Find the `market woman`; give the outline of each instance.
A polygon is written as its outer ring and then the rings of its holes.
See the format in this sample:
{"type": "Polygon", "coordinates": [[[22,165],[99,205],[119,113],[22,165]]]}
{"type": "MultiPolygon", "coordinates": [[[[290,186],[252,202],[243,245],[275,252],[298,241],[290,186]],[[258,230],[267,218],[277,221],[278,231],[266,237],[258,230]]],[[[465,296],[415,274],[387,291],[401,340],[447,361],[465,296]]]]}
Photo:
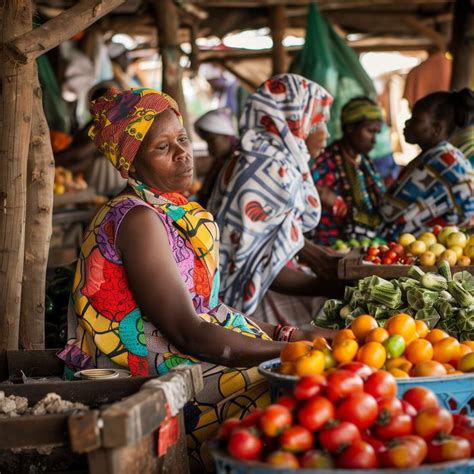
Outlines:
{"type": "Polygon", "coordinates": [[[303,271],[295,260],[298,253],[306,251],[305,260],[324,275],[337,269],[337,264],[331,256],[316,254],[319,249],[310,243],[306,244],[304,234],[318,225],[321,208],[318,193],[311,178],[308,163],[311,155],[316,155],[325,147],[327,134],[326,123],[332,98],[324,89],[315,83],[295,74],[285,74],[268,79],[248,98],[240,122],[241,138],[234,156],[222,171],[209,203],[221,231],[221,298],[232,306],[261,320],[276,322],[309,322],[314,312],[312,302],[316,296],[329,295],[336,285],[303,271]]]}
{"type": "Polygon", "coordinates": [[[380,219],[377,211],[385,190],[383,181],[368,155],[375,145],[377,136],[383,124],[383,111],[374,101],[365,97],[351,99],[343,108],[341,114],[342,138],[333,143],[314,159],[311,165],[311,172],[315,183],[321,195],[322,204],[322,216],[318,227],[311,233],[315,242],[322,245],[332,245],[336,239],[347,240],[351,238],[365,237],[374,238],[380,219]]]}
{"type": "Polygon", "coordinates": [[[447,142],[456,127],[464,127],[471,122],[474,112],[474,92],[467,88],[457,92],[436,92],[428,95],[416,102],[411,117],[406,123],[404,133],[407,142],[420,145],[421,152],[400,174],[396,181],[385,194],[383,204],[380,209],[383,218],[382,231],[388,238],[396,238],[402,233],[418,233],[424,230],[428,230],[435,224],[446,225],[450,224],[459,225],[467,224],[474,218],[474,170],[461,151],[447,142]]]}
{"type": "Polygon", "coordinates": [[[285,341],[314,338],[316,332],[256,323],[219,302],[219,254],[218,229],[211,214],[195,202],[188,202],[181,194],[191,186],[193,175],[193,151],[176,104],[168,95],[150,89],[136,89],[125,92],[111,91],[91,104],[94,122],[89,135],[128,182],[127,188],[101,208],[86,231],[76,272],[72,296],[74,312],[70,326],[76,332],[63,356],[69,363],[78,362],[76,369],[91,367],[126,367],[135,375],[163,374],[178,364],[202,363],[205,388],[185,411],[186,427],[190,437],[190,457],[198,467],[203,461],[202,442],[215,434],[218,424],[227,417],[244,415],[245,410],[268,403],[268,387],[253,366],[278,355],[285,341]]]}

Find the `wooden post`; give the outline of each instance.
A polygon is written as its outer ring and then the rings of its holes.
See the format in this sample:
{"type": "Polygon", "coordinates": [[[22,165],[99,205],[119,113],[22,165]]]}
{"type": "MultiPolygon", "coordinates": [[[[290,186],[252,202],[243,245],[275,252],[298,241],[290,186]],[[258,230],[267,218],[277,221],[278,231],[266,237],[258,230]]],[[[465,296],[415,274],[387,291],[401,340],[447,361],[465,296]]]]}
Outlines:
{"type": "Polygon", "coordinates": [[[29,350],[44,348],[44,339],[45,335],[44,318],[45,284],[47,264],[52,228],[52,219],[54,172],[54,159],[49,136],[49,130],[44,113],[42,103],[42,91],[38,79],[37,71],[35,70],[33,90],[33,106],[31,136],[28,162],[27,179],[26,230],[24,265],[20,325],[20,347],[29,350]]]}
{"type": "Polygon", "coordinates": [[[457,0],[454,9],[454,15],[452,28],[451,51],[453,58],[452,74],[451,79],[450,88],[454,90],[458,90],[465,87],[470,87],[474,68],[474,7],[469,0],[457,0]]]}
{"type": "Polygon", "coordinates": [[[189,127],[187,111],[182,86],[182,70],[179,63],[181,54],[178,37],[179,27],[179,19],[177,9],[172,0],[154,0],[154,10],[159,39],[159,47],[162,60],[162,91],[168,94],[177,102],[184,121],[185,127],[189,127]]]}
{"type": "Polygon", "coordinates": [[[269,8],[270,16],[270,25],[273,43],[272,54],[272,63],[273,67],[272,71],[272,75],[281,74],[287,72],[287,56],[283,42],[286,26],[286,18],[285,5],[279,4],[269,8]]]}
{"type": "Polygon", "coordinates": [[[20,310],[24,257],[26,190],[26,176],[32,112],[32,93],[33,63],[21,65],[6,56],[6,43],[32,29],[32,11],[31,0],[11,0],[3,3],[2,40],[0,51],[0,126],[0,304],[0,349],[18,349],[20,310]]]}

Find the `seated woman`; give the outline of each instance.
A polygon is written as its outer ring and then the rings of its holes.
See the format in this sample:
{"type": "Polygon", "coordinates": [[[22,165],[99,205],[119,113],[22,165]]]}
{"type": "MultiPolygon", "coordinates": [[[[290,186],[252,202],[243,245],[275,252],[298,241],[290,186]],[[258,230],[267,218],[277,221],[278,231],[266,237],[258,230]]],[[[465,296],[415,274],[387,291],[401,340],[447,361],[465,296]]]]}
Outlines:
{"type": "MultiPolygon", "coordinates": [[[[327,135],[326,123],[332,98],[324,89],[315,83],[295,74],[285,74],[268,79],[248,99],[240,122],[241,138],[236,153],[223,169],[209,204],[221,231],[221,297],[233,307],[264,320],[310,322],[312,308],[301,304],[304,296],[328,295],[330,285],[313,275],[299,270],[293,259],[306,246],[304,234],[318,225],[321,207],[318,193],[310,176],[308,164],[310,153],[316,155],[324,148],[327,135]],[[279,301],[272,300],[269,288],[280,294],[279,301]]],[[[310,242],[305,257],[313,268],[323,264],[321,255],[316,255],[310,242]]],[[[337,263],[329,258],[328,271],[337,272],[337,263]]]]}
{"type": "Polygon", "coordinates": [[[233,121],[232,113],[229,108],[219,108],[208,112],[202,116],[195,122],[194,127],[197,134],[207,143],[209,153],[214,159],[210,168],[197,195],[197,201],[205,208],[216,183],[217,178],[222,168],[231,157],[235,149],[237,142],[237,133],[233,121]]]}
{"type": "Polygon", "coordinates": [[[342,138],[333,143],[314,159],[311,165],[311,172],[322,201],[322,211],[321,222],[311,234],[315,242],[322,245],[332,245],[336,239],[346,240],[355,237],[366,237],[373,238],[380,221],[377,210],[385,190],[382,178],[376,170],[368,154],[373,148],[383,123],[383,111],[375,102],[366,97],[351,99],[343,108],[341,112],[342,138]]]}
{"type": "Polygon", "coordinates": [[[202,363],[205,388],[184,411],[192,458],[199,467],[203,461],[202,442],[215,434],[220,422],[227,417],[242,416],[246,410],[269,403],[268,386],[253,366],[278,355],[286,340],[306,340],[326,333],[257,323],[219,302],[219,252],[218,229],[211,214],[195,202],[188,202],[181,194],[192,185],[193,173],[192,147],[188,138],[176,103],[167,95],[151,89],[135,89],[125,92],[111,91],[91,104],[94,122],[89,134],[97,146],[128,181],[126,189],[108,202],[96,215],[86,231],[73,285],[70,328],[75,335],[61,356],[69,361],[82,361],[74,369],[90,367],[126,367],[135,375],[163,374],[176,365],[202,363]]]}
{"type": "Polygon", "coordinates": [[[474,173],[471,165],[461,152],[447,141],[452,134],[456,126],[463,127],[468,124],[474,111],[474,92],[466,88],[458,92],[434,92],[417,101],[414,106],[412,116],[406,123],[404,133],[406,142],[420,145],[421,154],[408,164],[385,195],[380,209],[383,219],[382,230],[388,238],[394,238],[405,232],[416,234],[437,224],[464,225],[474,216],[474,173]]]}

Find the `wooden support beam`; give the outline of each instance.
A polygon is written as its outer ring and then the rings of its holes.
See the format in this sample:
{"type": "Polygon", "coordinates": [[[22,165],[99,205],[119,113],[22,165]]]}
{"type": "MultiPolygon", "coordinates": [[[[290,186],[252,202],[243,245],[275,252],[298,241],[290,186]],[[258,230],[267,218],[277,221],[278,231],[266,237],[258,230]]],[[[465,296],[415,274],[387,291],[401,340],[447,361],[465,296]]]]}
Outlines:
{"type": "Polygon", "coordinates": [[[92,24],[118,6],[125,2],[125,0],[83,0],[78,3],[69,9],[35,29],[16,38],[7,45],[8,52],[15,61],[24,64],[57,46],[65,40],[69,39],[77,33],[86,29],[92,24]]]}
{"type": "Polygon", "coordinates": [[[452,74],[450,84],[451,89],[456,90],[466,87],[470,87],[472,83],[472,76],[474,68],[474,5],[468,0],[458,0],[455,6],[452,32],[451,47],[450,49],[453,56],[453,61],[452,74]]]}
{"type": "Polygon", "coordinates": [[[26,229],[25,233],[28,237],[25,241],[24,268],[21,301],[20,328],[20,348],[27,350],[35,350],[44,349],[45,335],[44,317],[45,313],[45,291],[46,273],[52,229],[53,194],[54,174],[54,159],[51,144],[48,125],[44,114],[42,102],[42,92],[35,67],[33,90],[33,102],[31,136],[28,160],[27,181],[26,229]]]}
{"type": "Polygon", "coordinates": [[[24,257],[26,191],[26,177],[32,113],[32,93],[33,63],[24,65],[13,61],[5,53],[6,43],[32,29],[32,9],[31,0],[12,0],[4,3],[0,52],[0,136],[0,307],[0,349],[18,349],[20,318],[20,310],[24,257]]]}
{"type": "Polygon", "coordinates": [[[252,79],[246,77],[241,74],[231,65],[227,62],[223,62],[222,64],[224,68],[225,68],[231,73],[241,82],[248,87],[249,87],[252,92],[253,92],[257,89],[260,84],[256,84],[252,79]]]}
{"type": "Polygon", "coordinates": [[[437,46],[438,50],[443,52],[447,50],[447,38],[420,20],[413,16],[405,16],[404,19],[405,23],[411,27],[414,30],[433,41],[433,43],[437,46]]]}
{"type": "Polygon", "coordinates": [[[272,52],[272,75],[281,74],[287,72],[287,57],[285,48],[283,44],[283,40],[285,35],[286,23],[286,13],[284,5],[276,5],[269,8],[270,26],[273,43],[272,52]]]}
{"type": "Polygon", "coordinates": [[[177,103],[183,117],[185,128],[189,127],[187,112],[182,86],[182,70],[180,64],[181,51],[178,38],[179,24],[179,18],[177,8],[172,0],[153,0],[154,12],[159,38],[159,48],[162,60],[162,91],[171,96],[177,103]]]}

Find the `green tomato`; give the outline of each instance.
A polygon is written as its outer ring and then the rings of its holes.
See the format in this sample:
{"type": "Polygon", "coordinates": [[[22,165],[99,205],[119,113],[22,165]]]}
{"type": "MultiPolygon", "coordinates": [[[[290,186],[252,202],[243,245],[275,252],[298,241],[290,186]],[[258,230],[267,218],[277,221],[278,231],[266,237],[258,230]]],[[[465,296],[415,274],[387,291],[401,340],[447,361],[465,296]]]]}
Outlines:
{"type": "Polygon", "coordinates": [[[352,247],[359,247],[360,245],[360,244],[358,240],[354,238],[351,238],[348,243],[352,247]]]}
{"type": "Polygon", "coordinates": [[[383,343],[387,353],[387,358],[391,359],[392,358],[397,358],[402,356],[405,350],[406,346],[405,340],[402,336],[398,335],[393,335],[388,338],[383,343]]]}
{"type": "Polygon", "coordinates": [[[347,244],[342,240],[341,239],[337,239],[334,244],[335,249],[338,250],[344,250],[348,248],[347,244]]]}
{"type": "Polygon", "coordinates": [[[333,355],[331,350],[328,348],[324,348],[320,351],[324,353],[325,361],[325,370],[336,367],[337,363],[333,355]]]}

